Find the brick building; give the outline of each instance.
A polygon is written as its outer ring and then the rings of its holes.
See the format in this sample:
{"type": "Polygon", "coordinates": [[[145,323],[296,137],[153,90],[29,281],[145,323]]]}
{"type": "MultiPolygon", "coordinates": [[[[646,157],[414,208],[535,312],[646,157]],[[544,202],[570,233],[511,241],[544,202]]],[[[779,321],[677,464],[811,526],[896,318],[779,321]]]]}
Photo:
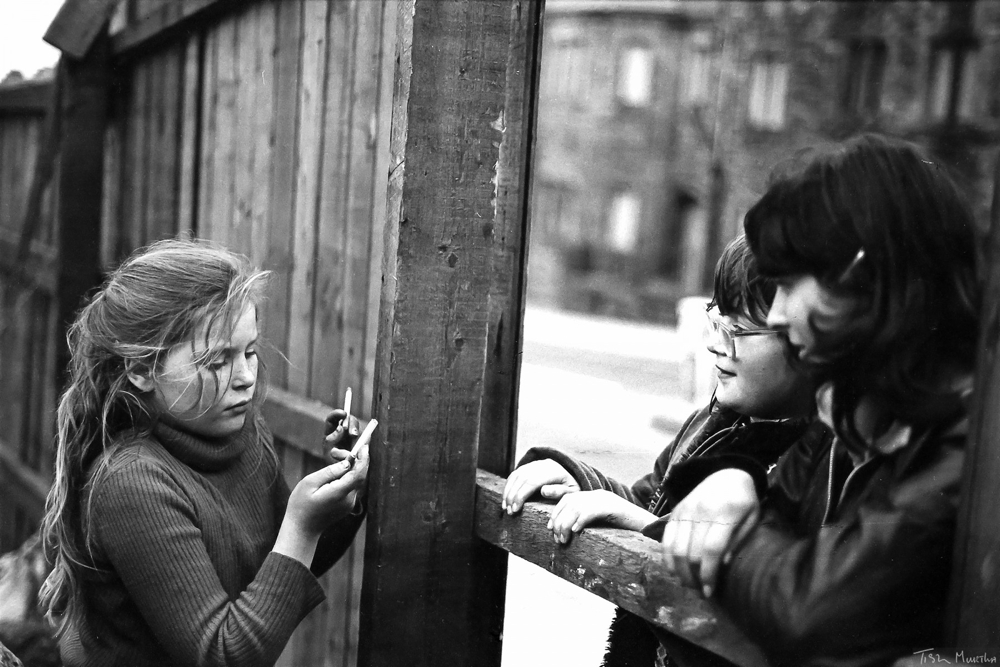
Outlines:
{"type": "Polygon", "coordinates": [[[671,321],[677,298],[709,291],[711,271],[722,246],[739,231],[743,214],[763,187],[771,167],[799,148],[866,129],[901,135],[926,145],[954,168],[970,191],[985,226],[1000,124],[1000,3],[935,1],[867,3],[802,0],[751,2],[692,0],[549,0],[546,8],[533,197],[529,295],[535,301],[629,318],[671,321]]]}

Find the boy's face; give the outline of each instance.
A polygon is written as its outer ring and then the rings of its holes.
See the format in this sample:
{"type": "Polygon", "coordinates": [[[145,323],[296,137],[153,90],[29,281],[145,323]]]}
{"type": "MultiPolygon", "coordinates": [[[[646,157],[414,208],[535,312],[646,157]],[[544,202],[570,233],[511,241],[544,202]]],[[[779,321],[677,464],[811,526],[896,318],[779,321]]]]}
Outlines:
{"type": "Polygon", "coordinates": [[[191,342],[175,346],[168,352],[159,372],[153,380],[152,399],[154,406],[167,422],[189,432],[205,437],[218,437],[234,434],[242,428],[254,394],[258,365],[256,350],[258,333],[255,306],[249,305],[240,316],[230,338],[225,338],[219,331],[208,332],[207,338],[204,324],[191,342]]]}
{"type": "MultiPolygon", "coordinates": [[[[787,339],[782,334],[739,336],[734,339],[735,356],[723,338],[722,332],[714,332],[710,334],[708,348],[715,356],[718,383],[715,396],[721,405],[751,417],[769,419],[803,416],[811,410],[814,388],[803,372],[792,365],[787,339]]],[[[714,308],[710,315],[719,318],[722,323],[735,330],[761,329],[744,315],[721,316],[714,308]]]]}

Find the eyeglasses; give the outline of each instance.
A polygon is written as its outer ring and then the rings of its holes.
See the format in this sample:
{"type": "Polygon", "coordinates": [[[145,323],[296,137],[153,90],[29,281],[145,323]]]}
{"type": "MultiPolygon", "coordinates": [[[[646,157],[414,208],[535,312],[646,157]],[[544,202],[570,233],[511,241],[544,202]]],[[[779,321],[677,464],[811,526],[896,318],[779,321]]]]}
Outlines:
{"type": "Polygon", "coordinates": [[[779,334],[783,334],[782,330],[766,328],[752,329],[731,326],[725,323],[720,317],[709,311],[707,314],[709,325],[712,333],[720,336],[727,356],[731,359],[736,359],[735,340],[740,337],[779,334]]]}

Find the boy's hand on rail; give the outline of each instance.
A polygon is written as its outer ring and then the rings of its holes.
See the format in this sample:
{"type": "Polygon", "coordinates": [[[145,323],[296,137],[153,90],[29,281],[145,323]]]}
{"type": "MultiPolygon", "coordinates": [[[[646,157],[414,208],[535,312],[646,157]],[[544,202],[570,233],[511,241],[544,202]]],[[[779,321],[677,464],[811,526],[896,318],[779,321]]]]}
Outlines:
{"type": "Polygon", "coordinates": [[[550,459],[541,459],[519,467],[510,474],[502,495],[501,507],[510,515],[519,512],[527,500],[537,492],[541,493],[542,497],[551,500],[557,500],[569,493],[580,491],[580,486],[569,473],[561,465],[550,459]]]}
{"type": "Polygon", "coordinates": [[[597,521],[604,521],[614,526],[638,531],[657,517],[627,500],[608,491],[585,491],[564,495],[554,510],[546,527],[552,531],[554,540],[560,543],[567,543],[575,533],[579,533],[585,527],[597,521]]]}
{"type": "Polygon", "coordinates": [[[735,548],[756,524],[759,516],[759,503],[751,476],[742,470],[726,469],[710,475],[675,507],[671,514],[662,539],[665,567],[671,572],[677,575],[685,585],[700,589],[706,597],[710,597],[714,590],[720,565],[726,555],[735,548]]]}

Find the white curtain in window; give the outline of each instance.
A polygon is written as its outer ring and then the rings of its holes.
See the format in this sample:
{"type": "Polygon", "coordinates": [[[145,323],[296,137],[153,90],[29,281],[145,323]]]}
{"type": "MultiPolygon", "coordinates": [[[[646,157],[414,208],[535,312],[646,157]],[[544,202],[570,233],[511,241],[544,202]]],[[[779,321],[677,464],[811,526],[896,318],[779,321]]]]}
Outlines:
{"type": "Polygon", "coordinates": [[[613,201],[610,212],[609,242],[614,250],[625,253],[630,253],[635,250],[638,238],[641,203],[638,197],[633,193],[619,193],[613,201]]]}
{"type": "Polygon", "coordinates": [[[633,47],[625,50],[621,56],[617,89],[618,97],[624,105],[635,107],[644,107],[650,104],[652,94],[653,72],[653,60],[651,51],[644,47],[633,47]]]}

